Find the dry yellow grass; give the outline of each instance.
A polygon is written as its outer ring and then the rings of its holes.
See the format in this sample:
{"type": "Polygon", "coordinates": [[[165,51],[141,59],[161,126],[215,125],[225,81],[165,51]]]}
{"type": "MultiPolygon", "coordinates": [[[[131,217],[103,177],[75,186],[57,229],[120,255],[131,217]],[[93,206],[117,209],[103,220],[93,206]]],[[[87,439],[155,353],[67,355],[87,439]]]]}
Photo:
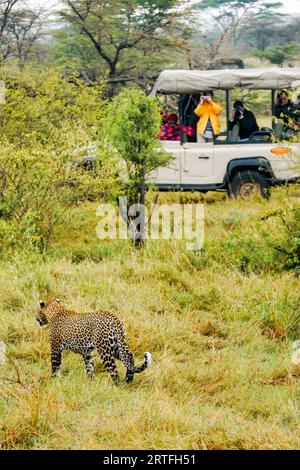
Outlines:
{"type": "MultiPolygon", "coordinates": [[[[143,250],[135,251],[127,242],[100,242],[95,235],[95,205],[90,203],[75,209],[69,226],[58,232],[50,254],[44,259],[18,257],[0,264],[0,339],[6,343],[12,363],[0,366],[0,448],[6,449],[299,449],[300,381],[290,373],[290,343],[299,333],[299,279],[291,273],[280,271],[277,253],[273,248],[284,236],[282,225],[274,216],[262,222],[261,217],[272,211],[297,204],[299,188],[276,190],[270,202],[254,201],[238,203],[210,193],[204,197],[206,208],[206,244],[202,253],[186,252],[182,243],[162,242],[149,242],[143,250]],[[153,367],[136,376],[132,384],[115,387],[96,358],[96,381],[86,379],[81,357],[70,352],[64,353],[62,371],[56,379],[50,377],[48,329],[41,329],[35,321],[36,302],[42,296],[56,295],[70,308],[80,311],[111,309],[125,321],[129,344],[140,363],[144,351],[150,350],[154,359],[153,367]],[[19,370],[19,381],[14,366],[19,370]]],[[[165,202],[180,198],[200,200],[203,196],[170,194],[163,197],[165,202]]],[[[119,369],[124,377],[124,368],[118,363],[119,369]]]]}

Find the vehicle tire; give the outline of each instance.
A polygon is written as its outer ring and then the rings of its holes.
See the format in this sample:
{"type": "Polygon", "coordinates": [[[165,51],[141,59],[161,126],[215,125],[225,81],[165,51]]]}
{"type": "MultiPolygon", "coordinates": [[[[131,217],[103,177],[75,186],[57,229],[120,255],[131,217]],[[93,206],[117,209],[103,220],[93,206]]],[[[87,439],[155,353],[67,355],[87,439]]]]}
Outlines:
{"type": "Polygon", "coordinates": [[[237,173],[230,181],[228,187],[228,192],[229,196],[238,198],[242,199],[246,199],[250,197],[255,194],[259,194],[262,198],[269,199],[270,195],[270,187],[267,178],[263,175],[257,171],[245,170],[237,173]]]}

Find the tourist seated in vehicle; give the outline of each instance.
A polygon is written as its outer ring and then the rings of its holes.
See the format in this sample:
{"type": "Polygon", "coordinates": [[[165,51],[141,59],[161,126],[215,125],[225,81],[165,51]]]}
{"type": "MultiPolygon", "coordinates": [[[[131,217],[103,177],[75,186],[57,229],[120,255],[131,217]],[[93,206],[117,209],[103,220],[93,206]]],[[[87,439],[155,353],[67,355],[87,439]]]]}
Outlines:
{"type": "Polygon", "coordinates": [[[222,105],[214,99],[214,95],[212,91],[208,90],[201,94],[199,105],[197,107],[194,112],[200,118],[197,125],[197,142],[201,142],[201,143],[213,141],[214,135],[220,134],[220,115],[223,109],[222,105]]]}
{"type": "Polygon", "coordinates": [[[161,126],[162,126],[167,123],[167,121],[168,115],[163,112],[160,112],[161,120],[161,126]]]}
{"type": "Polygon", "coordinates": [[[285,124],[289,124],[290,118],[293,118],[295,110],[295,106],[291,100],[289,98],[288,93],[286,90],[282,90],[278,92],[277,97],[275,108],[275,114],[276,118],[281,119],[282,119],[285,124]]]}
{"type": "Polygon", "coordinates": [[[277,120],[276,124],[280,126],[281,124],[281,137],[284,139],[288,139],[300,131],[300,115],[297,110],[297,106],[293,103],[289,97],[287,90],[282,90],[278,92],[277,97],[275,108],[275,116],[277,120]]]}
{"type": "Polygon", "coordinates": [[[233,109],[230,114],[229,123],[229,129],[231,132],[231,140],[236,140],[236,138],[240,140],[248,140],[251,135],[255,132],[260,131],[254,114],[250,110],[246,109],[243,102],[239,100],[236,100],[233,105],[233,109]]]}
{"type": "Polygon", "coordinates": [[[193,134],[189,133],[189,134],[184,133],[182,137],[184,142],[197,142],[197,125],[199,118],[194,112],[198,105],[200,100],[200,94],[181,94],[178,102],[178,106],[179,114],[181,117],[181,123],[187,127],[193,129],[193,134]]]}
{"type": "Polygon", "coordinates": [[[293,103],[294,107],[297,111],[300,111],[300,94],[298,94],[296,99],[293,103]]]}
{"type": "Polygon", "coordinates": [[[192,136],[194,134],[194,130],[189,126],[182,125],[180,131],[180,126],[178,122],[178,118],[177,114],[173,113],[168,116],[164,115],[164,119],[165,123],[162,124],[159,135],[159,140],[176,141],[181,141],[181,133],[188,136],[192,136]]]}

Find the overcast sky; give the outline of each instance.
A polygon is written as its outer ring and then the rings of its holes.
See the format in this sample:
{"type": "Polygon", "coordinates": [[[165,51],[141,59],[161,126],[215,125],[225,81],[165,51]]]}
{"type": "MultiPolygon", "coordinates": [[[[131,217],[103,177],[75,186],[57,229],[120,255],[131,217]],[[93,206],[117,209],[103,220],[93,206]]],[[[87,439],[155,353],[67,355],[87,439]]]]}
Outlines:
{"type": "MultiPolygon", "coordinates": [[[[281,1],[284,5],[283,9],[281,10],[285,12],[283,13],[288,13],[293,14],[291,13],[296,13],[300,14],[300,0],[281,0],[281,1]]],[[[59,4],[59,0],[31,0],[32,4],[39,4],[45,7],[55,7],[55,5],[59,4]]]]}
{"type": "Polygon", "coordinates": [[[281,0],[284,5],[284,11],[287,13],[300,13],[300,0],[281,0]]]}

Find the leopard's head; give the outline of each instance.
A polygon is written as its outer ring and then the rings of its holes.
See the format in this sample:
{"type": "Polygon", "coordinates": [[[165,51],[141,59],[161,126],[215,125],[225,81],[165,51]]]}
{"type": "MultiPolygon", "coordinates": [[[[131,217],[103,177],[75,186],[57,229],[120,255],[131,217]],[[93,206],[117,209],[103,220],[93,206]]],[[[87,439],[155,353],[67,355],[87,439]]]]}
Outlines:
{"type": "Polygon", "coordinates": [[[61,307],[59,299],[53,299],[49,301],[39,301],[38,309],[36,317],[37,322],[41,325],[39,326],[44,326],[48,324],[51,320],[55,314],[61,307]]]}

